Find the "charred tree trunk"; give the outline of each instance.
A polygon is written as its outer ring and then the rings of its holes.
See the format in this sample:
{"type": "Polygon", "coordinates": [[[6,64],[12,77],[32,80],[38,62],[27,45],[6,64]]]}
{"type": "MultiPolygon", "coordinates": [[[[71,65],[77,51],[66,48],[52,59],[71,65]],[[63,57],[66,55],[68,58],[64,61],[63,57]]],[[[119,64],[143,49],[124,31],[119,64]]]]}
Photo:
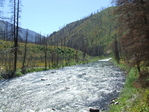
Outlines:
{"type": "Polygon", "coordinates": [[[114,45],[114,56],[117,62],[119,63],[120,58],[119,54],[119,50],[117,38],[115,36],[114,45]]]}
{"type": "Polygon", "coordinates": [[[28,31],[27,29],[26,35],[26,39],[24,49],[24,54],[22,66],[22,73],[25,73],[26,69],[25,67],[26,59],[27,48],[28,38],[28,31]]]}
{"type": "Polygon", "coordinates": [[[20,4],[20,0],[17,1],[17,3],[16,5],[16,0],[14,0],[14,74],[16,72],[17,66],[18,51],[18,43],[19,29],[19,16],[20,4]],[[16,6],[17,6],[17,10],[16,11],[16,6]]]}
{"type": "Polygon", "coordinates": [[[47,70],[47,41],[45,37],[44,38],[44,53],[45,57],[44,55],[45,66],[45,70],[47,70]]]}

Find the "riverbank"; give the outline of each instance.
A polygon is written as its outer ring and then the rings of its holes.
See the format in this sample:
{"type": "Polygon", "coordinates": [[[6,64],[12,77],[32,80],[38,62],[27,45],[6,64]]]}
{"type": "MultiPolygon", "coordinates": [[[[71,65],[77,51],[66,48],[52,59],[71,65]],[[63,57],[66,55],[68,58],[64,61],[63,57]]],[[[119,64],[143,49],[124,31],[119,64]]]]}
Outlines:
{"type": "Polygon", "coordinates": [[[139,76],[136,68],[133,67],[131,68],[125,64],[125,63],[121,61],[120,64],[116,63],[114,60],[110,60],[117,66],[118,66],[126,71],[126,79],[124,87],[120,95],[116,101],[120,103],[117,105],[112,105],[110,106],[110,110],[107,112],[149,112],[149,88],[145,88],[139,87],[139,84],[137,84],[137,80],[139,76]]]}
{"type": "MultiPolygon", "coordinates": [[[[49,70],[62,68],[68,66],[76,65],[88,63],[103,59],[105,58],[101,57],[95,56],[97,57],[88,57],[87,59],[77,62],[75,60],[71,60],[69,63],[65,62],[62,64],[57,65],[59,66],[55,66],[47,67],[45,70],[45,67],[41,66],[42,67],[37,67],[27,68],[24,72],[24,74],[20,68],[18,68],[15,74],[15,77],[19,77],[25,74],[35,72],[44,71],[49,70]]],[[[0,80],[3,79],[3,76],[1,76],[6,74],[6,77],[9,72],[7,74],[7,71],[3,69],[3,71],[0,71],[0,80]]]]}

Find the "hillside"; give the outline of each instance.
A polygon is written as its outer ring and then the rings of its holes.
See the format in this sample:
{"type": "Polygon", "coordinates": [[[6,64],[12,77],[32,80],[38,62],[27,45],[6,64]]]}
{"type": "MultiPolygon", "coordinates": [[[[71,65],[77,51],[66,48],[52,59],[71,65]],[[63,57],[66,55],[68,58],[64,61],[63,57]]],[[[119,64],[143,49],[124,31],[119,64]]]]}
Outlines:
{"type": "MultiPolygon", "coordinates": [[[[27,44],[19,42],[18,54],[18,58],[17,69],[24,71],[22,72],[23,74],[25,70],[25,74],[29,69],[33,69],[34,72],[34,68],[42,68],[43,71],[45,67],[47,69],[48,69],[61,67],[84,62],[90,59],[91,57],[87,55],[86,54],[84,58],[84,53],[81,52],[81,51],[73,49],[68,47],[60,46],[52,46],[40,45],[36,44],[28,43],[27,44]]],[[[5,78],[9,78],[10,73],[13,71],[14,63],[14,51],[13,42],[0,40],[0,70],[2,70],[0,73],[0,80],[2,77],[5,78]],[[1,72],[4,71],[4,73],[1,72]],[[3,76],[4,74],[6,76],[3,76]],[[9,73],[9,74],[5,74],[8,73],[9,73]]]]}
{"type": "MultiPolygon", "coordinates": [[[[13,27],[12,29],[13,25],[12,24],[6,21],[4,21],[0,20],[0,39],[7,40],[13,40],[12,36],[11,35],[12,31],[13,27]]],[[[28,30],[28,42],[39,43],[40,39],[40,37],[44,37],[38,33],[34,32],[35,31],[28,30]]],[[[26,37],[27,29],[21,28],[20,26],[19,31],[19,41],[25,41],[26,37]]]]}
{"type": "Polygon", "coordinates": [[[73,22],[67,25],[57,32],[55,32],[48,37],[49,39],[49,44],[59,45],[66,46],[73,48],[78,49],[89,54],[90,55],[94,56],[101,55],[107,55],[111,53],[111,47],[110,45],[114,37],[115,33],[114,28],[114,24],[112,19],[113,17],[112,13],[114,9],[115,8],[111,7],[101,11],[95,14],[91,14],[90,16],[85,18],[78,21],[73,22]]]}

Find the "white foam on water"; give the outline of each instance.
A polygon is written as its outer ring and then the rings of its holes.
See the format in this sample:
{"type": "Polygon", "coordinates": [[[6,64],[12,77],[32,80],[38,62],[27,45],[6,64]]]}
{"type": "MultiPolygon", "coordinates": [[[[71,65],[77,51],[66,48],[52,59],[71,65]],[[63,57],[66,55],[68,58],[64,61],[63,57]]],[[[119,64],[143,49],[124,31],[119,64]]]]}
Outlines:
{"type": "Polygon", "coordinates": [[[109,58],[107,59],[97,60],[100,61],[109,61],[113,58],[109,58]]]}

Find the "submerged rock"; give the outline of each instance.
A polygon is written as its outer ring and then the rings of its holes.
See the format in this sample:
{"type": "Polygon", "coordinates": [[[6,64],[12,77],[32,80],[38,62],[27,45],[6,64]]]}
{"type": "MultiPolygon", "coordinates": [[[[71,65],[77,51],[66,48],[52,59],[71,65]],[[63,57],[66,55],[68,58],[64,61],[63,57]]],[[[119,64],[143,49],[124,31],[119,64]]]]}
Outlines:
{"type": "Polygon", "coordinates": [[[57,73],[56,72],[56,71],[52,71],[51,74],[57,73]]]}
{"type": "Polygon", "coordinates": [[[47,80],[49,79],[43,78],[40,79],[43,81],[47,80]]]}

